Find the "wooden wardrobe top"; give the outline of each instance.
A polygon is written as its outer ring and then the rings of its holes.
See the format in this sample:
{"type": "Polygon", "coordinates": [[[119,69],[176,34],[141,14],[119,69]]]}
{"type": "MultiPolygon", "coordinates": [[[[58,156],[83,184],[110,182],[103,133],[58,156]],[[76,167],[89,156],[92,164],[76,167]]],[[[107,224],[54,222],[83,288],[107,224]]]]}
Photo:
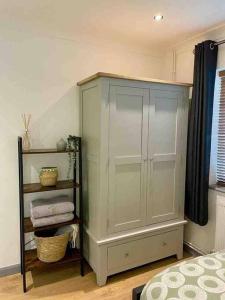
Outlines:
{"type": "Polygon", "coordinates": [[[192,87],[192,84],[190,83],[186,83],[171,81],[162,80],[158,79],[147,78],[139,77],[133,77],[124,75],[108,73],[100,72],[97,73],[82,80],[77,83],[78,86],[80,86],[93,80],[98,78],[103,77],[119,79],[125,79],[130,80],[147,82],[158,83],[166,84],[183,86],[192,87]]]}

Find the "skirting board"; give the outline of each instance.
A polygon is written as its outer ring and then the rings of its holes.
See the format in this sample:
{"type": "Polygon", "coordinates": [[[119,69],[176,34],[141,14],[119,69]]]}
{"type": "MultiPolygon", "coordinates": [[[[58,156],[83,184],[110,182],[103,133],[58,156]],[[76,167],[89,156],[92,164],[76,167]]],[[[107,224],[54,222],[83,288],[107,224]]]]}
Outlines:
{"type": "Polygon", "coordinates": [[[20,272],[20,265],[18,264],[16,265],[9,266],[1,268],[0,269],[0,277],[11,275],[15,274],[19,272],[20,272]]]}
{"type": "Polygon", "coordinates": [[[207,254],[205,253],[191,244],[187,242],[184,241],[184,250],[186,250],[186,251],[194,256],[198,256],[205,255],[207,254]]]}

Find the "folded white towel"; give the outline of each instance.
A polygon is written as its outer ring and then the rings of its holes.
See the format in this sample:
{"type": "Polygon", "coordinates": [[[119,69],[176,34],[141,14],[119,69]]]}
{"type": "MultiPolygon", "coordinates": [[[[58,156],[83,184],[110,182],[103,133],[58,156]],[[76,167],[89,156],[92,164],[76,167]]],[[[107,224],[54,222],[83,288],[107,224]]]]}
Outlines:
{"type": "Polygon", "coordinates": [[[59,214],[57,215],[40,218],[35,218],[31,217],[31,222],[32,220],[33,227],[39,227],[51,225],[61,223],[67,222],[73,220],[74,216],[74,214],[72,213],[66,213],[64,214],[59,214]]]}
{"type": "Polygon", "coordinates": [[[41,218],[49,216],[53,216],[58,214],[62,214],[69,213],[74,211],[74,204],[70,198],[66,195],[61,195],[63,196],[58,196],[53,198],[47,199],[37,199],[30,202],[30,213],[32,218],[41,218]]]}

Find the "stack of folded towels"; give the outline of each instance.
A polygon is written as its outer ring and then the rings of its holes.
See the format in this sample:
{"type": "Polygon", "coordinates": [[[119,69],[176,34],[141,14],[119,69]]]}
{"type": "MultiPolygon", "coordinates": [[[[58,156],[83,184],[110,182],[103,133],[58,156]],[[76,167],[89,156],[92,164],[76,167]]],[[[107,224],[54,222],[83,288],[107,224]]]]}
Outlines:
{"type": "Polygon", "coordinates": [[[30,206],[30,208],[31,220],[34,227],[38,227],[56,224],[59,223],[67,222],[73,219],[74,217],[74,204],[72,200],[67,196],[65,195],[61,195],[63,196],[58,196],[53,198],[47,199],[38,199],[31,201],[30,206]]]}

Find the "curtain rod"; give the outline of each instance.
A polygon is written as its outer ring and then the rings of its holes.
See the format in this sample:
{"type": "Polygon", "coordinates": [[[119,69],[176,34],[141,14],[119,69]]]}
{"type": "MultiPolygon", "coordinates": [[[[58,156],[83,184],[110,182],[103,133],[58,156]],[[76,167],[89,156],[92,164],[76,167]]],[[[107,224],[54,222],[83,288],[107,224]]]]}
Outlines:
{"type": "MultiPolygon", "coordinates": [[[[217,42],[214,42],[210,43],[210,49],[213,50],[214,48],[214,46],[218,46],[225,43],[225,39],[217,42]]],[[[193,50],[193,54],[195,54],[195,50],[193,50]]]]}
{"type": "Polygon", "coordinates": [[[216,42],[212,42],[210,45],[210,49],[212,49],[213,51],[214,47],[215,46],[220,45],[225,43],[225,40],[223,40],[216,42]]]}
{"type": "Polygon", "coordinates": [[[225,43],[225,39],[223,40],[222,40],[218,42],[212,43],[215,45],[220,45],[225,43]]]}

